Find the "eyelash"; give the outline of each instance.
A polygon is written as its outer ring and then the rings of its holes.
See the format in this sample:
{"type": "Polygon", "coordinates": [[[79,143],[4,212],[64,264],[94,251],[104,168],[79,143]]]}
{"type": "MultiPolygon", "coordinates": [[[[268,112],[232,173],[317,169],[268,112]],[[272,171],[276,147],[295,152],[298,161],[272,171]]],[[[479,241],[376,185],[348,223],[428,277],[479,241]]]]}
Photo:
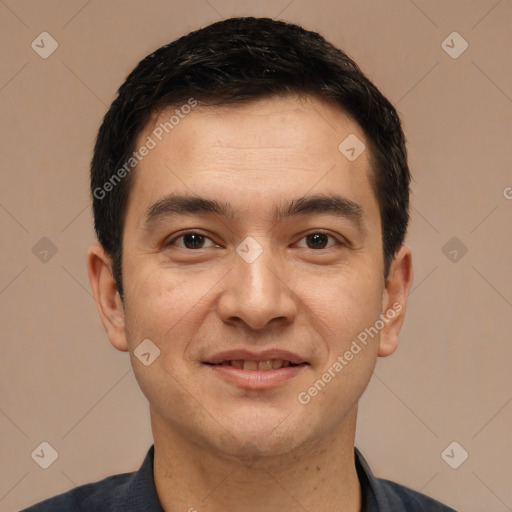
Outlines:
{"type": "MultiPolygon", "coordinates": [[[[164,247],[167,247],[175,245],[175,242],[185,236],[193,234],[198,235],[213,242],[211,238],[197,231],[188,231],[182,233],[174,238],[168,242],[164,242],[164,247]]],[[[300,240],[302,240],[307,237],[313,235],[317,234],[324,235],[330,238],[336,242],[335,246],[336,245],[341,246],[348,245],[337,239],[334,235],[325,232],[321,231],[313,231],[306,234],[302,236],[300,240]]],[[[317,249],[311,249],[318,251],[328,249],[333,246],[325,248],[317,249]]],[[[177,246],[191,251],[197,250],[195,249],[189,249],[183,246],[177,246]]],[[[203,247],[198,248],[203,250],[203,247]]]]}

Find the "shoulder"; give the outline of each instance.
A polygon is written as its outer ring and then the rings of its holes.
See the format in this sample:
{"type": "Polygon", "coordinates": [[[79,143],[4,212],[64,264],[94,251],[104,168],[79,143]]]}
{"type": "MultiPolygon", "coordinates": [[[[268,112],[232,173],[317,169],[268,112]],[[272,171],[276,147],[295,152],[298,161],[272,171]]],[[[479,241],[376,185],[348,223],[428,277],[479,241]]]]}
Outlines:
{"type": "Polygon", "coordinates": [[[135,473],[125,473],[121,474],[113,475],[101,480],[76,487],[68,491],[35,504],[19,512],[70,512],[68,511],[106,512],[113,510],[119,497],[124,495],[132,478],[135,473]]]}
{"type": "Polygon", "coordinates": [[[144,460],[138,471],[109,476],[101,480],[76,487],[69,491],[40,502],[20,512],[112,512],[116,511],[131,512],[163,512],[155,489],[153,472],[154,454],[154,444],[148,451],[144,460]]]}
{"type": "Polygon", "coordinates": [[[358,476],[361,486],[364,512],[456,512],[454,509],[447,506],[438,501],[408,487],[386,479],[375,477],[372,472],[367,462],[359,450],[355,447],[355,459],[358,476]]]}
{"type": "Polygon", "coordinates": [[[457,512],[452,508],[448,507],[440,502],[421,493],[397,483],[388,480],[377,478],[376,490],[379,495],[379,499],[390,506],[390,510],[400,510],[418,512],[457,512]]]}

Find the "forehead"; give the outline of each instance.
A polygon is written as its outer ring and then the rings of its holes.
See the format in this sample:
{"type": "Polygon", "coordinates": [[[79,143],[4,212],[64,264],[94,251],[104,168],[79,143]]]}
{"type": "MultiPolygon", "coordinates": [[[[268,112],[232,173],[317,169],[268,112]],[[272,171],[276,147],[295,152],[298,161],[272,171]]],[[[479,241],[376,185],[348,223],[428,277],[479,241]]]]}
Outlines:
{"type": "MultiPolygon", "coordinates": [[[[147,136],[152,136],[160,146],[164,145],[172,153],[172,160],[176,163],[184,162],[207,169],[210,164],[215,167],[215,161],[200,161],[206,148],[211,156],[217,152],[222,153],[223,161],[231,157],[249,161],[264,157],[268,169],[285,165],[289,161],[295,165],[307,155],[307,159],[300,168],[306,168],[311,159],[323,164],[327,159],[334,162],[340,155],[337,142],[341,135],[355,134],[364,141],[365,136],[359,125],[342,109],[318,98],[310,96],[302,97],[288,95],[266,97],[246,103],[215,106],[197,106],[188,110],[188,114],[176,115],[185,105],[177,105],[165,110],[152,118],[139,137],[139,143],[147,136]]],[[[354,167],[363,168],[365,161],[363,157],[354,167]]]]}
{"type": "Polygon", "coordinates": [[[352,162],[338,147],[349,137],[354,137],[367,147],[366,137],[360,126],[347,114],[339,108],[315,97],[276,96],[246,103],[210,107],[197,106],[181,110],[179,105],[165,110],[152,118],[138,138],[136,146],[140,147],[151,138],[155,145],[138,165],[133,177],[128,210],[132,207],[143,209],[166,193],[178,192],[236,202],[241,209],[258,199],[261,209],[267,203],[274,208],[284,196],[303,196],[309,192],[337,192],[375,212],[378,207],[372,192],[370,156],[366,149],[352,162]]]}

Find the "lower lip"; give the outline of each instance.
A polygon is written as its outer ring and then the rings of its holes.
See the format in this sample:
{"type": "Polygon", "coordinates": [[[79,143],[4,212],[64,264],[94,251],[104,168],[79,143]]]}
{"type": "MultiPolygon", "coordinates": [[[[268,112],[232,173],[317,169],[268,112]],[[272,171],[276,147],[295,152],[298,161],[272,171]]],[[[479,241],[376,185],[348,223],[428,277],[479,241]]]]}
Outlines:
{"type": "Polygon", "coordinates": [[[230,383],[242,388],[252,390],[272,388],[296,376],[304,369],[306,365],[291,366],[273,370],[244,370],[232,366],[214,365],[206,365],[217,375],[230,383]]]}

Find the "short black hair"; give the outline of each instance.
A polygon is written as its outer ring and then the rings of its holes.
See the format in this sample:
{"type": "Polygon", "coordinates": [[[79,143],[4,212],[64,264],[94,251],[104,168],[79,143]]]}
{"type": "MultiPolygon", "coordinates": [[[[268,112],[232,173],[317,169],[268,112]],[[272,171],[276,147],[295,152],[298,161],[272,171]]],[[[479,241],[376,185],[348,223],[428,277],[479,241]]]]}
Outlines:
{"type": "Polygon", "coordinates": [[[96,140],[91,166],[91,187],[95,230],[99,241],[112,260],[113,272],[119,293],[123,298],[122,277],[122,238],[126,208],[132,177],[131,169],[136,167],[137,160],[134,156],[136,140],[153,116],[166,108],[186,104],[192,99],[202,105],[217,105],[243,103],[276,95],[312,95],[338,106],[359,124],[367,137],[372,168],[372,188],[379,204],[383,241],[384,277],[388,275],[394,256],[405,238],[409,217],[409,194],[410,178],[403,130],[396,110],[348,56],[315,32],[306,30],[298,25],[266,18],[242,17],[224,20],[192,32],[158,49],[140,61],[118,90],[118,94],[104,118],[96,140]]]}

